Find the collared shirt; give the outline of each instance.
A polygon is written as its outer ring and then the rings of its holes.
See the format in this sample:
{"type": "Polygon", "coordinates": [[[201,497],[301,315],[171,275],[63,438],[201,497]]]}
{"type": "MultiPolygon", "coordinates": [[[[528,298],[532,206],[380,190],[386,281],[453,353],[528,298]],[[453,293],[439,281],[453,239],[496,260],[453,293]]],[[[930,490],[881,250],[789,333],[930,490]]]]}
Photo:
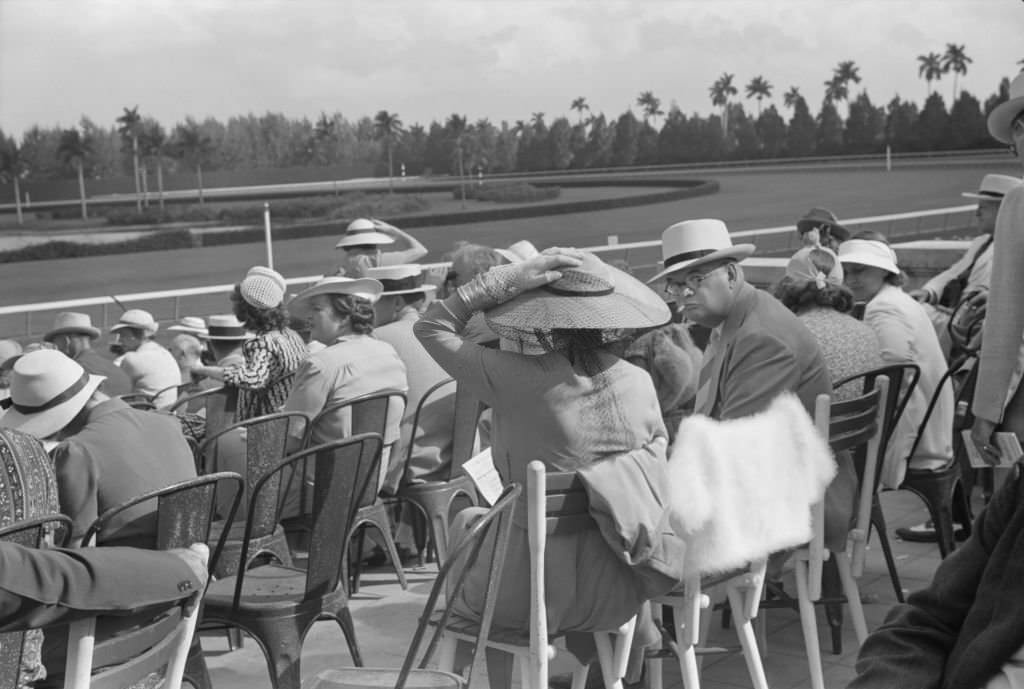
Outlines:
{"type": "Polygon", "coordinates": [[[159,408],[170,404],[177,400],[176,386],[181,382],[180,368],[172,355],[166,348],[151,340],[146,340],[134,351],[126,353],[121,359],[120,366],[132,381],[133,391],[152,395],[160,391],[164,391],[153,403],[159,408]]]}

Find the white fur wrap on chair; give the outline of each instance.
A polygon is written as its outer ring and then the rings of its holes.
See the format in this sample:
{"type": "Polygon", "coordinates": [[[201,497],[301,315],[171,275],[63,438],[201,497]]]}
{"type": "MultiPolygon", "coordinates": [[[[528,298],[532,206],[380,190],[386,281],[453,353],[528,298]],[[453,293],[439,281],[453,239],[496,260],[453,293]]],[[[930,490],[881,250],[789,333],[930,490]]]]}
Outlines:
{"type": "Polygon", "coordinates": [[[782,393],[761,413],[740,419],[718,422],[700,414],[683,419],[669,458],[670,524],[687,544],[685,569],[688,574],[710,574],[739,568],[757,558],[809,542],[812,534],[810,506],[822,500],[826,489],[837,472],[831,451],[797,397],[791,393],[782,393]]]}

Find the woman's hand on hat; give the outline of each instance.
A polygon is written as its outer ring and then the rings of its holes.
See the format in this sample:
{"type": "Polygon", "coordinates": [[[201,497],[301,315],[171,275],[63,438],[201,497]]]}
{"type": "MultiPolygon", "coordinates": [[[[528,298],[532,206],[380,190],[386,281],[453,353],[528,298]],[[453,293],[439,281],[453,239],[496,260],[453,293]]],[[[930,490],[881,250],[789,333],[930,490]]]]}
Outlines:
{"type": "Polygon", "coordinates": [[[470,311],[484,311],[510,300],[525,292],[558,280],[562,275],[561,269],[578,266],[582,263],[582,253],[575,249],[550,248],[535,257],[519,263],[497,266],[478,276],[457,290],[462,301],[470,311]]]}
{"type": "Polygon", "coordinates": [[[562,277],[561,269],[580,266],[582,262],[582,252],[576,249],[553,247],[545,250],[537,256],[515,265],[519,268],[519,274],[516,281],[522,292],[554,282],[562,277]]]}

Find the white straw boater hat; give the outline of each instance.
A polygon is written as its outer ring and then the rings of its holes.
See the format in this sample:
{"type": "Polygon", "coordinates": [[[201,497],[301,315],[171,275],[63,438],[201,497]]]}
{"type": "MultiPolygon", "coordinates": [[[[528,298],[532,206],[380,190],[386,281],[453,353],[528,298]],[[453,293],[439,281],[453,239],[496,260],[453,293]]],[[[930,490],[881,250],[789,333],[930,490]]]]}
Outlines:
{"type": "Polygon", "coordinates": [[[336,243],[335,248],[344,248],[352,246],[369,245],[384,245],[394,243],[394,238],[389,235],[379,231],[377,223],[371,219],[359,218],[352,221],[347,227],[344,236],[336,243]]]}
{"type": "Polygon", "coordinates": [[[10,406],[0,420],[0,426],[17,429],[41,439],[51,436],[65,427],[82,409],[106,377],[89,374],[76,362],[57,350],[41,349],[23,355],[16,361],[12,370],[10,384],[11,397],[3,401],[10,406]]]}
{"type": "Polygon", "coordinates": [[[987,121],[987,127],[991,136],[1003,143],[1013,144],[1011,128],[1014,119],[1024,111],[1024,71],[1021,71],[1012,81],[1009,88],[1009,99],[995,107],[989,115],[987,121]]]}
{"type": "Polygon", "coordinates": [[[195,335],[199,337],[207,337],[207,331],[206,323],[203,318],[194,316],[186,316],[181,318],[178,322],[168,327],[168,331],[182,332],[195,335]]]}
{"type": "Polygon", "coordinates": [[[705,264],[724,259],[733,259],[740,262],[753,254],[756,248],[753,244],[743,244],[733,245],[728,229],[723,221],[715,219],[697,219],[676,223],[665,230],[662,235],[662,248],[664,269],[649,280],[648,284],[656,281],[671,273],[691,269],[705,264]]]}
{"type": "Polygon", "coordinates": [[[840,244],[838,255],[840,262],[844,264],[851,263],[880,268],[888,272],[899,275],[900,271],[896,254],[887,243],[878,240],[852,239],[840,244]]]}
{"type": "Polygon", "coordinates": [[[511,263],[519,263],[537,256],[539,253],[535,246],[528,240],[521,240],[514,243],[506,249],[495,249],[496,252],[511,263]]]}
{"type": "Polygon", "coordinates": [[[99,338],[100,330],[92,325],[90,314],[74,312],[61,312],[56,315],[53,328],[43,336],[43,340],[50,343],[55,337],[61,334],[83,334],[93,339],[99,338]]]}
{"type": "Polygon", "coordinates": [[[485,312],[486,323],[498,334],[509,339],[515,339],[518,335],[564,329],[575,330],[614,330],[650,328],[666,324],[672,316],[669,307],[655,292],[628,274],[605,263],[592,253],[582,251],[583,261],[580,266],[564,269],[560,279],[547,285],[530,290],[507,302],[485,312]]]}
{"type": "Polygon", "coordinates": [[[232,314],[227,314],[221,315],[210,315],[208,325],[206,338],[210,340],[219,341],[237,341],[251,338],[252,334],[247,331],[244,324],[240,321],[232,314]]]}
{"type": "Polygon", "coordinates": [[[141,330],[151,335],[156,333],[159,327],[152,314],[147,311],[140,309],[129,309],[122,314],[117,323],[110,327],[111,333],[126,328],[131,328],[141,330]]]}
{"type": "Polygon", "coordinates": [[[337,276],[331,276],[322,279],[293,297],[288,306],[297,305],[301,306],[310,299],[315,296],[327,294],[341,294],[359,297],[373,303],[377,301],[383,289],[382,285],[378,280],[366,277],[355,279],[337,276]]]}
{"type": "Polygon", "coordinates": [[[1012,176],[999,174],[986,174],[983,178],[977,192],[963,192],[961,196],[981,200],[1001,201],[1003,197],[1013,189],[1022,184],[1021,179],[1012,176]]]}
{"type": "Polygon", "coordinates": [[[382,286],[381,296],[389,296],[432,291],[436,290],[436,285],[425,284],[426,274],[420,264],[402,264],[398,265],[366,268],[365,277],[374,279],[380,282],[382,286]]]}

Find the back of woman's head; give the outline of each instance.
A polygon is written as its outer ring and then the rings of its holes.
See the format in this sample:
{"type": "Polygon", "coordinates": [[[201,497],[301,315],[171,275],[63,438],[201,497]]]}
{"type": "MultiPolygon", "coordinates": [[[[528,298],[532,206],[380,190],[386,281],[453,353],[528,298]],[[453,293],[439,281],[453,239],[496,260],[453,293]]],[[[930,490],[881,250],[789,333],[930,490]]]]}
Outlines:
{"type": "Polygon", "coordinates": [[[357,334],[372,334],[375,317],[372,303],[365,299],[352,295],[332,294],[329,297],[331,306],[334,312],[340,319],[349,318],[352,331],[357,334]]]}
{"type": "Polygon", "coordinates": [[[786,274],[776,287],[775,295],[787,308],[796,313],[815,307],[829,308],[844,313],[851,312],[854,302],[853,294],[842,283],[839,275],[837,259],[831,251],[818,248],[805,253],[797,254],[788,264],[786,274]]]}
{"type": "Polygon", "coordinates": [[[242,297],[240,283],[235,285],[233,291],[230,296],[232,304],[232,310],[235,317],[245,325],[247,329],[259,333],[282,329],[288,324],[288,314],[283,304],[270,308],[263,309],[252,305],[242,297]]]}

